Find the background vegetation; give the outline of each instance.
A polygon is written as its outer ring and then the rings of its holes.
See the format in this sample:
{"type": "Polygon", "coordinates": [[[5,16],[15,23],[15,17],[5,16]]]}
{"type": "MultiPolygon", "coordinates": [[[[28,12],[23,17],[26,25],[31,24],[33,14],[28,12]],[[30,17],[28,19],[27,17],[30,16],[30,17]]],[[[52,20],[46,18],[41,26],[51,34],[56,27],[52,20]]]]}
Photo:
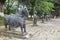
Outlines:
{"type": "Polygon", "coordinates": [[[29,0],[6,0],[4,6],[4,12],[5,14],[16,13],[18,10],[19,5],[22,4],[26,5],[30,11],[30,15],[32,16],[33,15],[35,10],[39,11],[38,12],[38,14],[44,14],[42,13],[49,14],[50,14],[53,8],[54,11],[55,9],[55,14],[56,16],[60,16],[60,0],[31,0],[33,1],[29,0]]]}
{"type": "MultiPolygon", "coordinates": [[[[60,0],[6,0],[4,4],[4,14],[9,14],[18,12],[18,8],[20,4],[24,5],[22,4],[26,5],[29,10],[29,14],[30,14],[32,18],[32,14],[33,16],[35,9],[37,12],[39,17],[40,16],[43,14],[49,14],[47,15],[51,14],[52,10],[56,10],[53,12],[55,14],[53,15],[60,16],[60,0]]],[[[0,17],[0,23],[3,24],[2,22],[3,20],[4,19],[0,17]],[[2,21],[1,22],[1,20],[2,20],[2,21]]],[[[3,2],[2,1],[2,3],[3,3],[3,2]]]]}

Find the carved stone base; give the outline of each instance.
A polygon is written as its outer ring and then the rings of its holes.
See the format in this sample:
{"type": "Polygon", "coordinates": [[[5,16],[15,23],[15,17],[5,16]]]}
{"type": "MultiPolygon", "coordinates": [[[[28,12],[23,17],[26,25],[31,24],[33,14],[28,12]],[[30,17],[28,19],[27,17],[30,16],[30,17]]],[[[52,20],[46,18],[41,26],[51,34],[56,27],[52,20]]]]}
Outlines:
{"type": "Polygon", "coordinates": [[[25,32],[23,36],[21,32],[13,31],[15,32],[11,31],[4,31],[0,33],[1,34],[5,36],[12,37],[21,38],[25,39],[26,38],[30,38],[30,34],[26,33],[25,32]],[[26,34],[26,35],[25,36],[25,34],[26,34]]]}

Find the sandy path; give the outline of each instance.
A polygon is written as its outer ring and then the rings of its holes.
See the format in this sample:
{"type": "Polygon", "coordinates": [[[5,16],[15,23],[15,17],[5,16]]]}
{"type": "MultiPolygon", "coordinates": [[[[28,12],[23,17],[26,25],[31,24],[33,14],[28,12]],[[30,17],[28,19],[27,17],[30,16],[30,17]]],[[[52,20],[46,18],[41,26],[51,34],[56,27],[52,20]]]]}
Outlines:
{"type": "MultiPolygon", "coordinates": [[[[38,25],[40,26],[36,26],[34,27],[32,26],[32,22],[27,21],[29,22],[27,22],[27,26],[26,29],[27,27],[27,32],[30,34],[32,34],[32,37],[27,39],[22,39],[10,37],[12,38],[10,38],[2,36],[1,35],[0,40],[6,40],[4,39],[9,40],[7,39],[12,40],[60,40],[60,18],[56,18],[58,19],[52,19],[51,21],[43,23],[40,22],[42,21],[38,21],[38,25]],[[3,37],[3,38],[2,39],[2,37],[3,37]]],[[[0,26],[1,27],[0,31],[3,27],[4,29],[4,26],[0,26]]],[[[19,28],[16,30],[21,30],[19,28]]]]}

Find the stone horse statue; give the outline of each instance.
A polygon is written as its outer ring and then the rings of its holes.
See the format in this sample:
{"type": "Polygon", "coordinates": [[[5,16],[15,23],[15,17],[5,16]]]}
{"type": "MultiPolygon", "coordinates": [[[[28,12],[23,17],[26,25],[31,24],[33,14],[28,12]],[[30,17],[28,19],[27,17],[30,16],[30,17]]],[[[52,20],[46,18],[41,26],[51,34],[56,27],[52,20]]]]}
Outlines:
{"type": "Polygon", "coordinates": [[[8,15],[4,17],[5,28],[7,29],[7,25],[9,25],[9,30],[11,30],[11,26],[13,28],[21,27],[21,29],[22,35],[26,35],[27,31],[26,33],[26,20],[25,22],[26,19],[24,18],[28,17],[29,13],[27,7],[26,6],[22,6],[21,8],[20,6],[20,9],[18,13],[8,15]]]}

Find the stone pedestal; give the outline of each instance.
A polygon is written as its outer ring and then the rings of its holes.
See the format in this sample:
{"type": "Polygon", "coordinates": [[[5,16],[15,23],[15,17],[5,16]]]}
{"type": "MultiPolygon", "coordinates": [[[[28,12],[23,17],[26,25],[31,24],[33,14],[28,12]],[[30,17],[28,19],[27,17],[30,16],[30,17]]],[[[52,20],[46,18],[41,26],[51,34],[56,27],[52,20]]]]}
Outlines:
{"type": "Polygon", "coordinates": [[[13,31],[15,32],[11,31],[4,31],[0,33],[2,34],[2,35],[10,37],[22,38],[23,39],[30,38],[30,34],[27,33],[26,35],[22,35],[21,32],[13,31]]]}

